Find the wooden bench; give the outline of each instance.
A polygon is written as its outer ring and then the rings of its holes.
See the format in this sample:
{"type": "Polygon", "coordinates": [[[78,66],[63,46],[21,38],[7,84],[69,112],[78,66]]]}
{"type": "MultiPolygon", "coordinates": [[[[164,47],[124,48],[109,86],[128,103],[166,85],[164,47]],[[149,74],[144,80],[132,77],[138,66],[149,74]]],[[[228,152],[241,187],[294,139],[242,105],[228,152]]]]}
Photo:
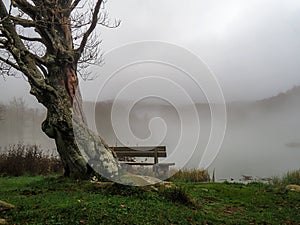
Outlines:
{"type": "Polygon", "coordinates": [[[161,171],[165,171],[163,172],[169,171],[169,166],[173,166],[176,164],[174,163],[161,163],[159,162],[159,158],[167,157],[166,146],[154,146],[156,147],[150,146],[129,147],[125,147],[119,146],[121,147],[109,147],[113,149],[117,156],[121,165],[128,165],[153,166],[153,171],[156,172],[161,171]],[[153,158],[153,162],[149,162],[135,161],[135,158],[139,158],[137,157],[152,158],[153,158]],[[134,159],[129,161],[128,159],[134,159]]]}

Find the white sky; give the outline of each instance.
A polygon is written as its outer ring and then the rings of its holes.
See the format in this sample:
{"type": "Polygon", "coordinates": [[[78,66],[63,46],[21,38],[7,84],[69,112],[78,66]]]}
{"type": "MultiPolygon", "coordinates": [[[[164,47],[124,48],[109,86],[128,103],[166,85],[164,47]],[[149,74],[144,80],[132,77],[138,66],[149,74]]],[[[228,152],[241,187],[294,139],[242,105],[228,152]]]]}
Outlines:
{"type": "MultiPolygon", "coordinates": [[[[103,50],[108,51],[115,47],[134,41],[151,40],[164,41],[184,47],[193,52],[205,61],[215,74],[220,83],[227,101],[245,99],[259,99],[271,96],[300,84],[300,24],[300,0],[188,0],[184,1],[174,0],[153,1],[145,0],[129,0],[125,1],[109,0],[106,7],[112,18],[118,18],[122,20],[121,26],[116,29],[110,29],[99,27],[103,41],[103,50]]],[[[0,102],[6,101],[15,95],[24,97],[29,104],[34,101],[28,94],[28,87],[22,79],[9,78],[6,82],[0,77],[0,102]]]]}

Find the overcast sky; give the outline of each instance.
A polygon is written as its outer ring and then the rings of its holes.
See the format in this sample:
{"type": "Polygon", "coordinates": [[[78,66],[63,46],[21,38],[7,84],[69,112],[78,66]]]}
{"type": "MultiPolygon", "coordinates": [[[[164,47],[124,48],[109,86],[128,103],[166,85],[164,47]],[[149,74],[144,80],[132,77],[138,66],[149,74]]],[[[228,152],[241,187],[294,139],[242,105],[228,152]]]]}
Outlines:
{"type": "MultiPolygon", "coordinates": [[[[204,60],[216,76],[222,88],[227,101],[245,99],[259,99],[271,96],[300,84],[300,0],[188,0],[184,1],[174,0],[153,1],[143,0],[129,0],[125,1],[109,0],[106,7],[110,14],[111,18],[118,18],[122,20],[121,26],[116,29],[108,29],[100,26],[103,50],[107,51],[124,44],[135,41],[152,40],[164,41],[181,46],[191,51],[204,60]]],[[[0,77],[0,101],[6,101],[15,95],[24,97],[29,105],[33,100],[27,93],[29,88],[22,79],[9,78],[5,81],[0,77]]]]}

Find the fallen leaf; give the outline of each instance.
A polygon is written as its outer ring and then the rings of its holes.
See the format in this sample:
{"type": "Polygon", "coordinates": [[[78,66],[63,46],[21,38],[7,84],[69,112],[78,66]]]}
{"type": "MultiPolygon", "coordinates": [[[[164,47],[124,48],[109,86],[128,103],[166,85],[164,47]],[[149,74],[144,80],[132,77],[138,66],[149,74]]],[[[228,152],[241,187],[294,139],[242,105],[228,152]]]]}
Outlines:
{"type": "Polygon", "coordinates": [[[193,218],[189,217],[188,219],[189,221],[193,221],[193,218]]]}

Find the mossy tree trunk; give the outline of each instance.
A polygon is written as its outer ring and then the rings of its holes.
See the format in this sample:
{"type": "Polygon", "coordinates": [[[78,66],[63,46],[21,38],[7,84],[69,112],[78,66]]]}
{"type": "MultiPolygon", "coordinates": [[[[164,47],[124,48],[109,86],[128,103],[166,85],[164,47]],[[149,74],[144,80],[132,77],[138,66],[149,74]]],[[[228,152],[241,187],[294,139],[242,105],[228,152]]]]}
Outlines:
{"type": "Polygon", "coordinates": [[[47,117],[42,125],[42,129],[49,137],[54,139],[60,156],[65,169],[65,175],[71,177],[85,179],[90,177],[92,173],[100,171],[107,177],[114,177],[118,175],[118,163],[112,151],[103,142],[98,136],[94,134],[87,128],[85,118],[82,109],[82,101],[78,84],[77,67],[89,37],[98,22],[98,16],[102,0],[97,0],[95,6],[91,19],[91,23],[83,35],[80,35],[81,41],[77,48],[74,47],[71,25],[71,13],[81,1],[64,1],[56,0],[38,1],[14,0],[9,8],[0,0],[0,32],[0,49],[9,52],[10,58],[5,58],[0,55],[0,61],[12,69],[21,72],[26,76],[31,87],[30,93],[36,97],[47,109],[47,117]],[[30,37],[21,35],[18,31],[16,27],[33,28],[37,36],[30,37]],[[29,48],[28,42],[41,47],[45,50],[42,57],[38,52],[34,54],[32,49],[29,48]],[[15,16],[11,15],[11,8],[12,6],[17,8],[26,15],[25,17],[15,16]],[[88,163],[93,161],[93,169],[88,163]]]}

